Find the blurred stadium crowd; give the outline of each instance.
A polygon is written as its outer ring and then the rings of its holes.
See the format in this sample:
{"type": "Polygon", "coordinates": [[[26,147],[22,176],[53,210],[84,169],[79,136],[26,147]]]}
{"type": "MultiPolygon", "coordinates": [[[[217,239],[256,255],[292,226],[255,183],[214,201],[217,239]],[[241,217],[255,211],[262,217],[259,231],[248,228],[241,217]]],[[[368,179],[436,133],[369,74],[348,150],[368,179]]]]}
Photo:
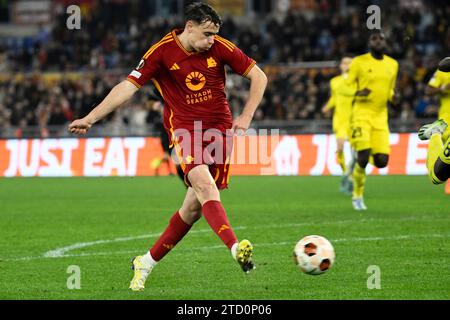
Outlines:
{"type": "MultiPolygon", "coordinates": [[[[103,0],[83,12],[81,30],[68,30],[66,26],[67,15],[62,5],[51,26],[42,26],[34,37],[16,38],[0,37],[0,129],[19,128],[14,134],[20,137],[20,128],[38,126],[44,129],[50,125],[64,125],[75,117],[84,115],[109,92],[114,85],[125,77],[138,62],[149,46],[174,28],[183,26],[182,16],[151,16],[151,8],[144,5],[145,1],[123,2],[116,3],[103,0]],[[70,72],[72,76],[61,75],[47,76],[53,73],[70,72]]],[[[288,120],[325,118],[320,112],[329,95],[329,79],[337,73],[337,61],[343,53],[365,54],[368,34],[366,24],[368,4],[358,0],[342,11],[335,1],[316,1],[320,4],[315,10],[301,11],[290,10],[285,14],[256,15],[242,19],[225,16],[220,34],[235,43],[262,66],[268,74],[270,83],[261,106],[255,116],[255,120],[288,120]],[[312,67],[303,62],[323,61],[327,67],[312,67]]],[[[442,5],[442,1],[397,1],[396,5],[382,6],[382,26],[388,38],[389,54],[400,61],[399,85],[401,96],[400,106],[391,110],[391,117],[408,120],[437,115],[438,102],[424,95],[424,87],[434,72],[439,60],[450,52],[450,31],[449,27],[450,5],[442,5]]],[[[150,110],[146,87],[129,103],[132,111],[122,109],[107,119],[108,125],[118,128],[132,124],[137,132],[155,119],[155,114],[150,110]]],[[[238,113],[244,104],[248,83],[239,77],[228,78],[228,92],[233,113],[238,113]]],[[[45,136],[47,131],[42,130],[40,135],[45,136]]]]}

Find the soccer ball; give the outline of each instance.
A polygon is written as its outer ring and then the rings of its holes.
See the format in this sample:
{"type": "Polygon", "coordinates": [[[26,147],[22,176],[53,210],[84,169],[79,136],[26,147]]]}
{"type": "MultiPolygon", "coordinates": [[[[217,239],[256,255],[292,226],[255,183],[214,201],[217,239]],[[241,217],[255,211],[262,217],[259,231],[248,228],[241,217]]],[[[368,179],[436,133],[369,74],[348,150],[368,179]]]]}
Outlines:
{"type": "Polygon", "coordinates": [[[316,235],[309,235],[297,242],[293,253],[294,261],[301,271],[307,274],[314,275],[318,275],[323,273],[330,269],[333,265],[335,260],[335,253],[332,244],[324,237],[316,235]]]}

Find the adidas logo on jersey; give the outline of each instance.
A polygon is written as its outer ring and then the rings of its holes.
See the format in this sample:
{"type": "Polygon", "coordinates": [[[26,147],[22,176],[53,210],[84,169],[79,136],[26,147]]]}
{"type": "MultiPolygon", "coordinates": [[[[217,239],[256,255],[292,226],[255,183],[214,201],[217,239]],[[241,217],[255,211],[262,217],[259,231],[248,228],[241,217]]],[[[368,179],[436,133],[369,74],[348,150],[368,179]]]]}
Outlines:
{"type": "Polygon", "coordinates": [[[171,71],[180,70],[180,67],[176,64],[178,63],[174,63],[170,69],[171,71]]]}

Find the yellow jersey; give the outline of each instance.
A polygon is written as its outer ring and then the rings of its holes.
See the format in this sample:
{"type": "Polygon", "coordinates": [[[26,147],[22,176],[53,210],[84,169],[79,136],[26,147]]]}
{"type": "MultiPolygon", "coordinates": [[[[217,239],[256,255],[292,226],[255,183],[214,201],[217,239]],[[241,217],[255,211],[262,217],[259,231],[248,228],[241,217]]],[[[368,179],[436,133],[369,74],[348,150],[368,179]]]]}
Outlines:
{"type": "Polygon", "coordinates": [[[334,109],[334,117],[345,117],[350,116],[352,109],[352,105],[354,97],[356,90],[356,85],[348,85],[345,80],[349,76],[346,74],[335,76],[330,80],[331,96],[327,104],[330,109],[334,109]]]}
{"type": "MultiPolygon", "coordinates": [[[[450,120],[450,89],[440,92],[440,101],[439,118],[445,118],[446,121],[450,120]]],[[[450,72],[444,72],[437,70],[429,81],[428,85],[434,88],[440,88],[450,84],[450,72]]]]}
{"type": "Polygon", "coordinates": [[[387,110],[387,103],[393,99],[395,84],[398,72],[398,62],[385,54],[381,60],[376,59],[369,53],[355,57],[351,62],[348,76],[346,81],[348,85],[356,85],[358,91],[367,88],[371,90],[370,94],[365,97],[361,97],[355,96],[353,111],[353,115],[363,115],[369,117],[376,117],[379,123],[385,122],[387,126],[388,113],[387,110]]]}

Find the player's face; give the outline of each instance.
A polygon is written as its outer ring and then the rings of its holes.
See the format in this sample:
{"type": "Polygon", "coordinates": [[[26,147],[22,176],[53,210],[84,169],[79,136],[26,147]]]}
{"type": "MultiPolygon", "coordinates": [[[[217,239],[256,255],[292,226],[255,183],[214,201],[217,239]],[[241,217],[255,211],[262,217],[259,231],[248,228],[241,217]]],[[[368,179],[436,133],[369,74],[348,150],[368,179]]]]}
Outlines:
{"type": "Polygon", "coordinates": [[[370,36],[369,43],[369,48],[374,51],[378,52],[382,52],[385,50],[386,46],[386,42],[385,35],[382,33],[375,33],[370,36]]]}
{"type": "Polygon", "coordinates": [[[215,35],[219,32],[219,26],[218,26],[210,21],[208,21],[201,24],[192,23],[189,27],[189,41],[190,45],[195,51],[200,52],[206,51],[210,49],[214,42],[215,35]]]}
{"type": "Polygon", "coordinates": [[[340,69],[342,73],[347,73],[349,69],[352,58],[348,57],[343,57],[340,63],[340,69]]]}

